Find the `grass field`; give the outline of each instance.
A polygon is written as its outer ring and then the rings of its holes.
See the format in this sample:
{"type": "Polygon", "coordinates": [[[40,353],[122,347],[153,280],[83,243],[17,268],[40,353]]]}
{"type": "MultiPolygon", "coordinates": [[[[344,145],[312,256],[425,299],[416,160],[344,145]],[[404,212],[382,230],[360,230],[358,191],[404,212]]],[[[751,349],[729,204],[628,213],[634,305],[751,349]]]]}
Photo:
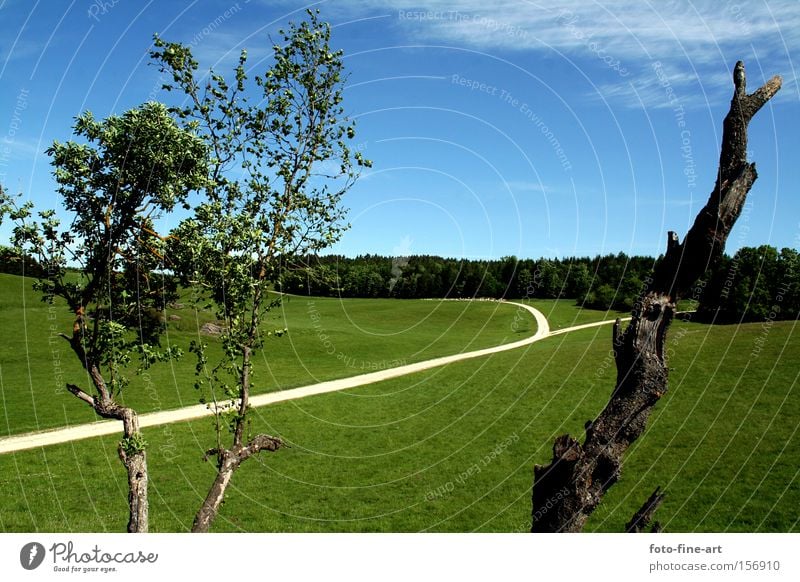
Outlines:
{"type": "MultiPolygon", "coordinates": [[[[292,446],[247,462],[237,473],[214,531],[524,531],[529,525],[532,464],[547,461],[554,437],[566,431],[580,436],[584,422],[603,407],[613,383],[613,364],[608,356],[610,329],[603,327],[566,334],[520,349],[355,389],[256,409],[252,430],[281,435],[292,446]]],[[[589,522],[591,531],[618,531],[658,484],[667,490],[667,499],[657,515],[667,531],[800,531],[800,456],[797,329],[794,321],[721,327],[676,321],[670,332],[671,389],[658,405],[647,432],[627,457],[622,478],[589,522]]],[[[116,438],[108,437],[0,456],[0,531],[123,531],[127,516],[125,477],[116,455],[116,438]]],[[[213,467],[199,459],[213,440],[209,419],[148,429],[152,531],[186,531],[213,475],[213,467]]],[[[545,312],[555,323],[552,328],[580,323],[576,309],[561,301],[545,312]]],[[[389,336],[370,336],[364,353],[370,353],[389,336]]]]}
{"type": "MultiPolygon", "coordinates": [[[[290,296],[266,320],[264,329],[288,328],[290,333],[280,338],[268,338],[265,349],[256,355],[254,394],[300,386],[515,341],[535,333],[535,323],[530,314],[496,302],[331,299],[290,296]]],[[[72,317],[63,306],[49,306],[41,302],[38,294],[31,290],[31,281],[0,273],[0,323],[7,339],[0,343],[0,404],[5,413],[0,419],[0,434],[6,435],[93,421],[95,413],[63,389],[66,381],[90,387],[73,353],[57,334],[71,329],[72,317]]],[[[195,357],[187,352],[182,359],[172,364],[154,366],[145,377],[133,378],[122,399],[140,412],[169,409],[198,403],[199,394],[193,389],[195,357]]],[[[169,315],[181,318],[170,323],[163,341],[187,349],[191,340],[202,339],[210,344],[210,361],[219,353],[216,339],[197,334],[203,323],[215,320],[211,312],[195,311],[190,302],[184,301],[182,309],[170,309],[169,315]]],[[[564,301],[547,308],[562,320],[581,311],[564,301]]],[[[584,317],[603,318],[604,312],[589,312],[584,317]]]]}

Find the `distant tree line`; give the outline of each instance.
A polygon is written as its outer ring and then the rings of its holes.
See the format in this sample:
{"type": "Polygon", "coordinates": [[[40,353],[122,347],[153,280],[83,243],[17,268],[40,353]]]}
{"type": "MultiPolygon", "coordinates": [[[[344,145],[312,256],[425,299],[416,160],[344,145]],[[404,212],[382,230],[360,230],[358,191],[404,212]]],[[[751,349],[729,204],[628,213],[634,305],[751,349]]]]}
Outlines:
{"type": "MultiPolygon", "coordinates": [[[[620,254],[593,257],[574,257],[562,259],[518,259],[512,256],[488,261],[445,258],[428,255],[401,257],[391,257],[369,254],[351,258],[338,255],[304,257],[294,266],[284,266],[279,282],[281,290],[292,294],[354,298],[550,298],[575,299],[578,304],[588,308],[630,310],[651,271],[655,258],[620,254]]],[[[700,295],[697,320],[725,322],[796,319],[800,310],[800,253],[788,247],[779,251],[773,246],[741,248],[733,257],[724,256],[718,267],[707,275],[700,295]]],[[[12,249],[0,246],[0,272],[21,275],[24,259],[12,249]]],[[[25,273],[32,277],[40,267],[31,258],[25,258],[25,273]]]]}
{"type": "Polygon", "coordinates": [[[800,255],[796,249],[784,248],[779,252],[775,247],[765,245],[754,248],[748,247],[740,249],[733,257],[725,256],[707,278],[698,307],[698,318],[708,321],[726,322],[780,320],[797,319],[800,312],[800,255]]]}
{"type": "Polygon", "coordinates": [[[0,273],[16,275],[25,275],[31,277],[38,277],[42,272],[40,265],[31,257],[20,254],[18,250],[10,247],[0,245],[0,273]]]}
{"type": "Polygon", "coordinates": [[[654,258],[620,253],[594,257],[574,257],[562,259],[518,259],[512,256],[494,260],[465,260],[426,255],[396,258],[365,254],[354,258],[339,256],[306,257],[301,267],[284,269],[281,279],[282,290],[289,293],[322,296],[404,298],[570,298],[587,307],[599,309],[630,309],[652,268],[654,258]]]}
{"type": "Polygon", "coordinates": [[[588,307],[601,309],[616,308],[627,309],[631,307],[653,265],[652,257],[630,256],[621,253],[607,256],[558,259],[518,259],[512,256],[494,260],[465,260],[426,255],[405,257],[388,257],[376,255],[364,255],[353,258],[334,255],[305,258],[300,268],[285,268],[281,278],[282,291],[290,293],[322,296],[404,298],[573,298],[588,307]]]}
{"type": "MultiPolygon", "coordinates": [[[[568,298],[587,308],[630,310],[651,273],[655,258],[618,253],[594,257],[573,257],[562,259],[518,259],[512,256],[494,260],[465,260],[426,255],[403,257],[389,257],[369,254],[352,258],[336,255],[303,258],[299,266],[284,269],[280,279],[281,290],[293,294],[369,298],[568,298]]],[[[780,251],[769,245],[756,248],[743,248],[732,257],[725,256],[716,270],[712,271],[701,286],[698,310],[702,319],[723,322],[796,318],[800,307],[800,266],[797,251],[787,248],[780,251]]]]}

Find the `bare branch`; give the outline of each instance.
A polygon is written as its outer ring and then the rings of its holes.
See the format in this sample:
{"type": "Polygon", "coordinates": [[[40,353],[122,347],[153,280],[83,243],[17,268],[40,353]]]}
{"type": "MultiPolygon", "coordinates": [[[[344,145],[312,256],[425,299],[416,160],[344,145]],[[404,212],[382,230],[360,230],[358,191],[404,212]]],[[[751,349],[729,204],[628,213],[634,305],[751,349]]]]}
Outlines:
{"type": "Polygon", "coordinates": [[[85,392],[77,386],[73,384],[67,384],[66,386],[68,391],[86,403],[93,408],[95,407],[95,398],[85,392]]]}
{"type": "MultiPolygon", "coordinates": [[[[747,162],[747,129],[752,116],[780,89],[781,77],[774,77],[752,95],[746,95],[746,79],[743,63],[737,62],[733,73],[734,92],[729,111],[723,123],[723,134],[716,185],[683,242],[679,243],[674,233],[669,233],[666,253],[656,266],[650,284],[641,294],[634,308],[630,325],[621,333],[619,321],[614,326],[612,342],[617,368],[616,385],[607,405],[595,420],[587,423],[584,444],[564,434],[556,439],[551,462],[547,465],[534,467],[535,480],[532,493],[532,532],[576,532],[582,530],[587,519],[601,501],[605,493],[619,478],[624,454],[632,443],[644,433],[650,413],[668,388],[668,371],[665,353],[666,334],[674,316],[676,302],[721,256],[728,236],[741,211],[747,195],[757,177],[755,165],[747,162]]],[[[649,519],[664,496],[657,490],[629,525],[629,529],[641,528],[643,518],[649,519]]]]}
{"type": "MultiPolygon", "coordinates": [[[[644,504],[634,515],[630,521],[626,525],[626,533],[640,533],[645,531],[650,524],[655,513],[665,498],[665,494],[660,492],[660,487],[657,487],[644,504]]],[[[660,525],[656,522],[654,525],[654,530],[660,530],[660,525]]]]}
{"type": "Polygon", "coordinates": [[[203,457],[203,461],[206,462],[212,457],[219,457],[222,452],[223,452],[221,449],[217,448],[211,448],[213,449],[209,449],[204,453],[203,457]]]}
{"type": "Polygon", "coordinates": [[[284,441],[279,437],[275,437],[263,434],[259,434],[251,439],[246,446],[241,449],[239,453],[239,461],[242,462],[253,455],[263,451],[274,452],[285,445],[284,441]]]}

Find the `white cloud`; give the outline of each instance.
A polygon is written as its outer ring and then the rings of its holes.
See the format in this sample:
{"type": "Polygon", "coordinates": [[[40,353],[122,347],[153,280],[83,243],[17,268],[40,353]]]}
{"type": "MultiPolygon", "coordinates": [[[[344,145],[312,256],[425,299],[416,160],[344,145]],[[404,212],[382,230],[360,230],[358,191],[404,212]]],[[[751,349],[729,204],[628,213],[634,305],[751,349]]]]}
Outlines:
{"type": "Polygon", "coordinates": [[[553,191],[551,188],[540,182],[526,181],[508,181],[503,183],[503,188],[507,188],[514,192],[521,194],[524,193],[548,193],[553,191]]]}
{"type": "Polygon", "coordinates": [[[607,78],[602,74],[610,70],[620,73],[620,79],[600,86],[598,95],[632,107],[660,107],[664,106],[663,90],[655,84],[652,63],[662,62],[664,72],[675,91],[686,95],[685,107],[730,99],[730,72],[738,59],[746,61],[750,83],[753,88],[775,73],[794,79],[793,61],[800,50],[800,11],[796,0],[725,1],[649,0],[628,0],[609,2],[566,0],[555,3],[520,0],[500,0],[491,3],[481,0],[338,0],[320,4],[327,15],[350,18],[372,14],[390,14],[395,20],[395,28],[415,41],[444,44],[486,51],[537,51],[560,55],[579,64],[590,78],[607,78]]]}
{"type": "Polygon", "coordinates": [[[540,48],[543,44],[563,50],[580,50],[585,48],[584,36],[607,43],[622,56],[647,56],[654,59],[670,55],[677,45],[700,61],[713,58],[713,52],[730,44],[770,43],[797,46],[800,18],[796,0],[772,0],[760,2],[679,1],[653,2],[646,0],[628,0],[604,3],[581,0],[564,0],[552,4],[521,0],[500,0],[490,3],[480,0],[337,0],[324,5],[326,10],[377,11],[394,13],[400,23],[412,27],[412,33],[424,37],[446,38],[473,47],[523,49],[540,48]],[[710,50],[698,51],[699,46],[710,50]]]}
{"type": "Polygon", "coordinates": [[[11,139],[4,137],[2,143],[5,148],[7,148],[12,159],[17,161],[24,160],[34,159],[38,156],[47,157],[44,152],[50,145],[49,143],[43,144],[38,140],[30,139],[23,139],[17,138],[11,139]]]}
{"type": "MultiPolygon", "coordinates": [[[[3,75],[8,64],[14,61],[29,59],[40,56],[45,47],[45,42],[37,42],[15,39],[13,43],[9,42],[5,42],[0,48],[0,76],[3,75]]],[[[8,38],[10,39],[10,33],[8,38]]]]}

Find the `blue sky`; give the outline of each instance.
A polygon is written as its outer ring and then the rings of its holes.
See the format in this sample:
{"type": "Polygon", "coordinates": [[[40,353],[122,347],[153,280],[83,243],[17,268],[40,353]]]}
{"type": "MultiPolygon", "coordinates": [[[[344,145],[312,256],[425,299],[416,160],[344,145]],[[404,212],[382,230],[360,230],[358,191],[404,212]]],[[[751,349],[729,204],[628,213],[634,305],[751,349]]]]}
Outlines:
{"type": "MultiPolygon", "coordinates": [[[[714,184],[721,124],[733,91],[729,73],[738,59],[745,61],[750,91],[776,73],[784,78],[783,90],[751,122],[750,155],[760,174],[742,217],[728,240],[728,251],[760,244],[800,248],[800,93],[796,76],[800,53],[800,7],[797,0],[564,2],[396,0],[263,1],[137,2],[126,0],[56,2],[0,1],[0,182],[45,207],[57,205],[46,148],[54,139],[69,140],[73,117],[89,108],[98,118],[121,112],[150,99],[165,99],[156,69],[146,63],[153,35],[190,44],[201,65],[227,73],[241,48],[247,48],[253,69],[268,67],[272,33],[313,5],[333,27],[333,45],[344,50],[348,76],[344,105],[358,123],[357,145],[375,164],[345,197],[352,227],[333,250],[349,255],[372,252],[391,255],[430,254],[470,258],[579,256],[621,252],[653,255],[662,252],[668,229],[683,236],[714,184]]],[[[0,228],[1,243],[8,239],[8,227],[0,228]]]]}

